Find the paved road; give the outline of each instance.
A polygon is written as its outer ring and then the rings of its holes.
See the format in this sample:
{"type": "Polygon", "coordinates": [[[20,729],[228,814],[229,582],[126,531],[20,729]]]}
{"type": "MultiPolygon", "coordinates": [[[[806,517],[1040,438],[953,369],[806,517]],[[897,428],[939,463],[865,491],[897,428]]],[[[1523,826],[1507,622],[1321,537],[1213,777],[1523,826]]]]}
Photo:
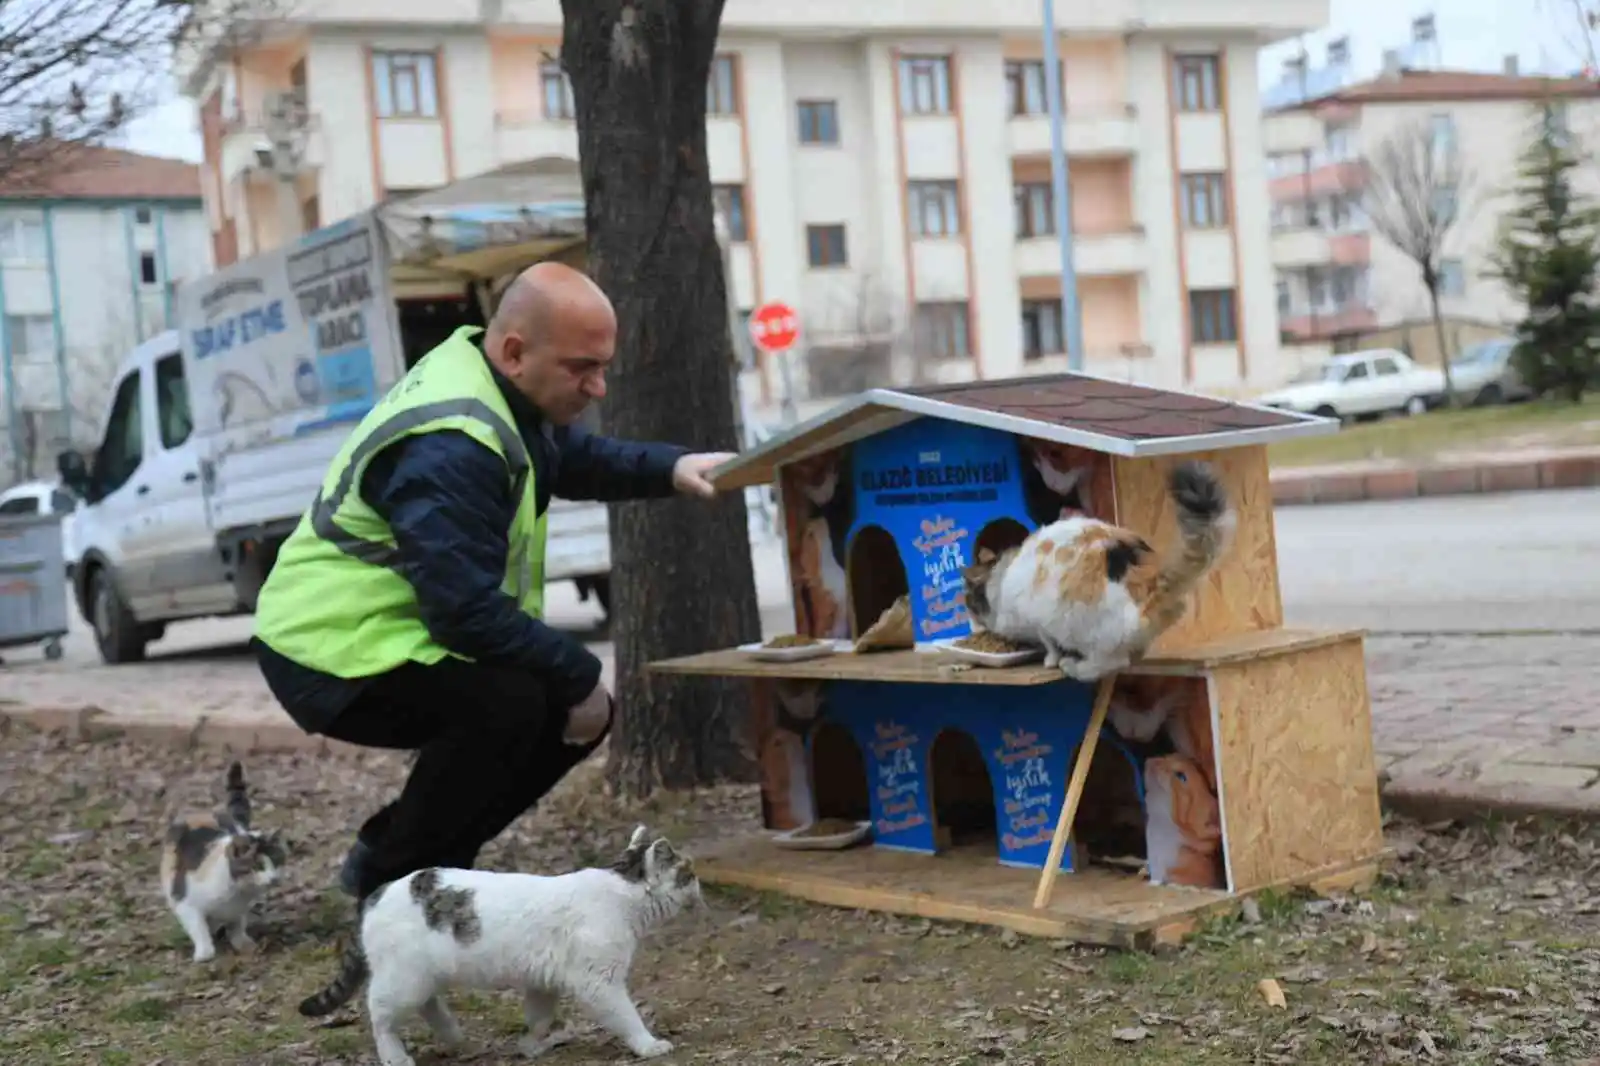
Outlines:
{"type": "Polygon", "coordinates": [[[1561,630],[1600,629],[1600,490],[1567,491],[1280,508],[1276,516],[1281,581],[1287,619],[1311,624],[1361,626],[1377,631],[1561,630]]]}
{"type": "MultiPolygon", "coordinates": [[[[1362,626],[1377,631],[1367,646],[1378,750],[1401,771],[1468,779],[1510,774],[1585,786],[1600,770],[1600,634],[1600,491],[1283,508],[1277,526],[1286,613],[1292,623],[1362,626]],[[1462,630],[1587,630],[1591,632],[1487,637],[1462,630]],[[1578,759],[1577,765],[1514,765],[1516,759],[1578,759]]],[[[153,661],[140,667],[102,667],[81,621],[68,640],[66,661],[47,665],[35,648],[5,653],[14,669],[0,668],[0,696],[35,704],[99,706],[126,713],[248,718],[280,715],[243,645],[251,630],[248,618],[181,623],[151,649],[153,661]]],[[[791,624],[781,553],[773,543],[757,551],[757,575],[766,633],[784,632],[791,624]]],[[[611,646],[595,631],[598,609],[578,602],[569,585],[557,585],[548,597],[551,621],[588,636],[610,672],[611,646]]]]}

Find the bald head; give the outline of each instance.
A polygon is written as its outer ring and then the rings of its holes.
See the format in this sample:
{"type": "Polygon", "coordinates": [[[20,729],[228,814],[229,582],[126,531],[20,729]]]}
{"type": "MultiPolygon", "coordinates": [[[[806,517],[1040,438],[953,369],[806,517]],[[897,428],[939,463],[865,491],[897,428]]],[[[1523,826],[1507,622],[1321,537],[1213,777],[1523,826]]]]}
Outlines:
{"type": "Polygon", "coordinates": [[[611,302],[593,281],[578,270],[551,261],[526,268],[507,288],[485,334],[485,352],[498,370],[556,424],[567,424],[577,419],[591,402],[605,396],[604,373],[614,355],[617,324],[611,302]]]}

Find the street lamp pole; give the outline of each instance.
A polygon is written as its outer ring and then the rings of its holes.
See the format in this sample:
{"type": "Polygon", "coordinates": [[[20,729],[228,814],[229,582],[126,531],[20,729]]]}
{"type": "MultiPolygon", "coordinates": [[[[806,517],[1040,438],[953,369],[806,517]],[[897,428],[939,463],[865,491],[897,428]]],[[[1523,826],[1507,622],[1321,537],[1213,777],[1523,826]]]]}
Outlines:
{"type": "Polygon", "coordinates": [[[1062,321],[1069,369],[1082,371],[1085,358],[1073,249],[1069,188],[1063,126],[1062,80],[1054,13],[1054,0],[1043,0],[1043,48],[1045,64],[1046,96],[1051,137],[1051,164],[1054,218],[1059,247],[1062,321]]]}

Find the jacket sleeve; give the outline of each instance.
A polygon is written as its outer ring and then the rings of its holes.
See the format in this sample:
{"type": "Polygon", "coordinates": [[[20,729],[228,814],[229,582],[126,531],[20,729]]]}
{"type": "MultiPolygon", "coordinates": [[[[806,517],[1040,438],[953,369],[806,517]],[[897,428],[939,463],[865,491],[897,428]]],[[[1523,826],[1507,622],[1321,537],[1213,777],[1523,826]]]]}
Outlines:
{"type": "Polygon", "coordinates": [[[362,477],[362,497],[389,522],[398,546],[401,574],[415,589],[423,622],[440,645],[485,664],[515,665],[547,677],[552,704],[564,709],[583,699],[600,680],[601,663],[579,640],[526,614],[512,596],[502,590],[509,548],[508,534],[516,510],[502,459],[464,433],[441,431],[405,438],[378,453],[362,477]]]}
{"type": "Polygon", "coordinates": [[[678,459],[690,449],[665,443],[626,441],[590,433],[580,426],[574,425],[557,430],[555,438],[558,450],[557,471],[551,490],[555,496],[570,500],[615,501],[672,496],[672,471],[678,459]]]}

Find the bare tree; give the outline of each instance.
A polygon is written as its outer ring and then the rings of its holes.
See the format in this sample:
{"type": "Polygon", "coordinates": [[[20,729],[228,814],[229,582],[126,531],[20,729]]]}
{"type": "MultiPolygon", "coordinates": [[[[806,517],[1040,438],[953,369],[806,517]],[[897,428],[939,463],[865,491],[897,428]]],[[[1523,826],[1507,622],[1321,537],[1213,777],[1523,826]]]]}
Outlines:
{"type": "Polygon", "coordinates": [[[896,365],[908,347],[897,297],[870,272],[858,274],[853,288],[844,294],[822,318],[817,329],[808,330],[806,361],[809,394],[815,397],[853,394],[875,387],[903,384],[903,378],[915,368],[896,365]]]}
{"type": "Polygon", "coordinates": [[[0,0],[0,181],[11,196],[41,188],[65,167],[72,167],[77,147],[101,143],[154,103],[176,45],[212,47],[251,34],[271,13],[273,0],[0,0]]]}
{"type": "MultiPolygon", "coordinates": [[[[724,0],[562,0],[564,29],[561,59],[573,86],[591,272],[615,302],[619,325],[618,356],[601,413],[604,426],[621,437],[673,440],[702,449],[737,450],[731,339],[723,262],[716,236],[707,149],[708,85],[724,0]]],[[[610,525],[614,573],[617,719],[610,741],[609,780],[623,795],[646,795],[658,787],[685,788],[752,774],[752,753],[741,743],[748,714],[748,689],[737,681],[654,674],[647,661],[760,639],[760,631],[745,498],[735,491],[710,508],[689,500],[612,504],[610,525]]]]}
{"type": "Polygon", "coordinates": [[[1359,199],[1374,231],[1417,266],[1429,299],[1444,375],[1447,406],[1456,403],[1439,299],[1440,264],[1447,238],[1466,212],[1469,178],[1454,143],[1442,144],[1435,137],[1431,123],[1420,120],[1397,129],[1366,154],[1356,176],[1346,183],[1345,193],[1359,199]]]}

